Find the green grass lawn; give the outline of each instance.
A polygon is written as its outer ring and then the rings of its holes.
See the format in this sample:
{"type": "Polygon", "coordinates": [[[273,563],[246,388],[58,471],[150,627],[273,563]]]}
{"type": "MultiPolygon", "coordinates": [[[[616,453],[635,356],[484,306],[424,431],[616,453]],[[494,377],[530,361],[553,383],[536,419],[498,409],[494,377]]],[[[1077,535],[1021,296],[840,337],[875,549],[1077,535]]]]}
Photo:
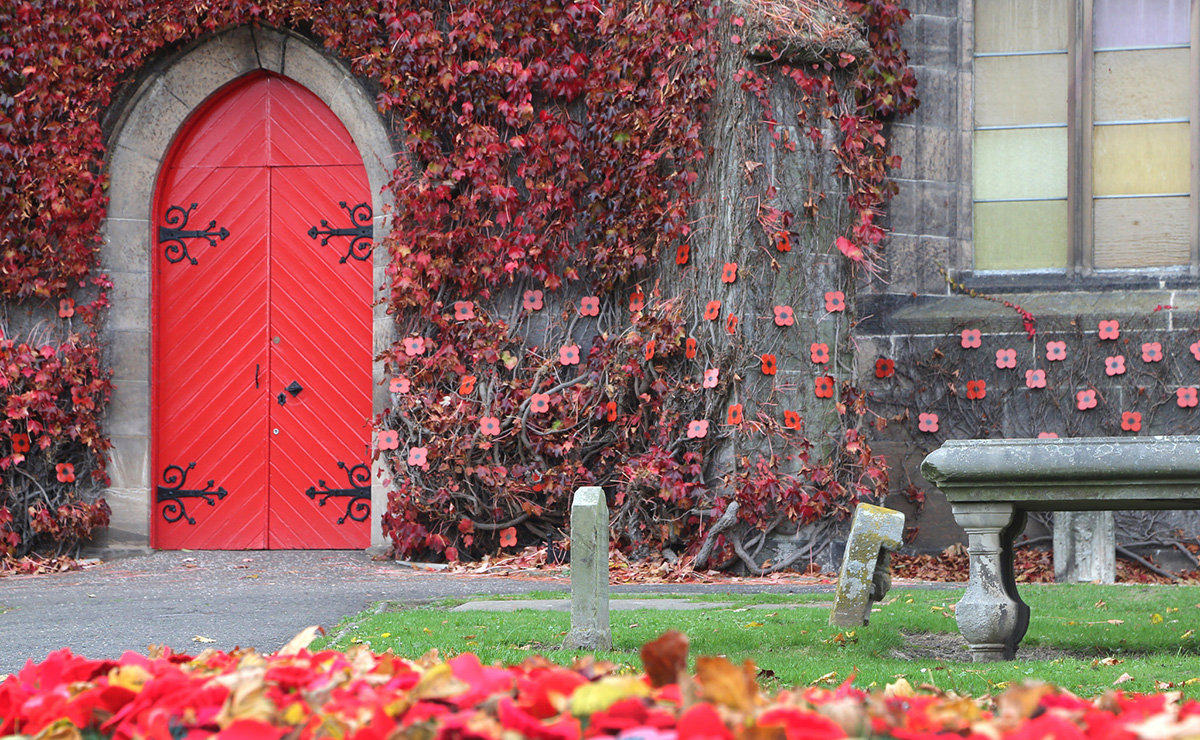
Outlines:
{"type": "MultiPolygon", "coordinates": [[[[880,687],[904,677],[915,686],[924,683],[970,695],[990,694],[1014,682],[1045,680],[1085,696],[1109,690],[1124,673],[1132,677],[1118,685],[1127,691],[1150,692],[1172,685],[1190,698],[1200,698],[1200,586],[1024,586],[1020,593],[1032,609],[1031,625],[1014,663],[972,664],[956,627],[952,607],[963,591],[894,588],[876,608],[869,625],[849,632],[828,626],[831,594],[704,596],[691,600],[733,603],[695,611],[611,611],[614,650],[596,655],[631,671],[640,670],[639,647],[669,629],[679,629],[690,637],[692,655],[723,655],[734,661],[752,660],[761,669],[760,682],[767,688],[812,684],[835,685],[856,673],[855,684],[863,688],[880,687]]],[[[580,654],[559,648],[571,622],[568,613],[525,610],[514,612],[448,611],[462,600],[420,605],[386,604],[347,619],[313,647],[346,648],[356,643],[414,658],[436,648],[445,657],[473,651],[485,662],[518,663],[535,653],[567,665],[580,654]]],[[[561,591],[519,598],[570,598],[561,591]]]]}

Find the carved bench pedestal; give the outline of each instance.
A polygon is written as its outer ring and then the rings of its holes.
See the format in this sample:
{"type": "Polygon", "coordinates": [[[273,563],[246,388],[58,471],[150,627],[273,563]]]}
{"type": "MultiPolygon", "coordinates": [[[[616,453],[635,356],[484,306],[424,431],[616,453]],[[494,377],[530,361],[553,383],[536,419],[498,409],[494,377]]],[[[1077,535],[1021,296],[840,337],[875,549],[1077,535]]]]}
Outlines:
{"type": "Polygon", "coordinates": [[[956,619],[960,632],[966,639],[974,661],[979,662],[1014,659],[1017,646],[1027,630],[1029,621],[1029,608],[1020,598],[1016,588],[1012,559],[1012,543],[1024,528],[1026,516],[1009,504],[952,504],[955,520],[967,531],[970,563],[969,581],[963,597],[956,606],[956,619]]]}

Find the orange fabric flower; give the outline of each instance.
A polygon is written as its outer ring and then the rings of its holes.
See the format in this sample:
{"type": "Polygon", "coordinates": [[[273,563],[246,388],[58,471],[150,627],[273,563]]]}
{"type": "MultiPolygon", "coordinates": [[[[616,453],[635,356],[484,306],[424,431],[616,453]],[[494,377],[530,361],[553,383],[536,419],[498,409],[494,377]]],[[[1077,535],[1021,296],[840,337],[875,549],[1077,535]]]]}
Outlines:
{"type": "Polygon", "coordinates": [[[517,543],[516,527],[510,527],[500,531],[500,541],[499,543],[501,547],[514,547],[517,543]]]}
{"type": "Polygon", "coordinates": [[[736,282],[738,267],[736,263],[725,263],[722,274],[722,282],[726,284],[736,282]]]}
{"type": "Polygon", "coordinates": [[[736,425],[742,423],[743,419],[743,404],[733,404],[728,409],[727,420],[727,424],[732,425],[736,425]]]}
{"type": "Polygon", "coordinates": [[[816,397],[821,398],[832,398],[834,390],[834,382],[832,376],[821,376],[816,378],[814,388],[816,397]]]}
{"type": "Polygon", "coordinates": [[[686,265],[690,258],[690,245],[684,244],[677,247],[676,258],[676,265],[686,265]]]}
{"type": "Polygon", "coordinates": [[[801,418],[797,412],[789,410],[784,410],[784,426],[790,429],[800,429],[802,425],[802,421],[801,418]]]}
{"type": "Polygon", "coordinates": [[[467,395],[473,392],[478,378],[474,375],[463,375],[460,380],[459,393],[462,395],[467,395]]]}
{"type": "Polygon", "coordinates": [[[705,320],[714,320],[718,318],[721,305],[721,301],[713,300],[707,303],[704,315],[705,320]]]}
{"type": "Polygon", "coordinates": [[[777,364],[775,354],[764,354],[761,358],[761,369],[764,375],[775,375],[777,371],[777,364]]]}

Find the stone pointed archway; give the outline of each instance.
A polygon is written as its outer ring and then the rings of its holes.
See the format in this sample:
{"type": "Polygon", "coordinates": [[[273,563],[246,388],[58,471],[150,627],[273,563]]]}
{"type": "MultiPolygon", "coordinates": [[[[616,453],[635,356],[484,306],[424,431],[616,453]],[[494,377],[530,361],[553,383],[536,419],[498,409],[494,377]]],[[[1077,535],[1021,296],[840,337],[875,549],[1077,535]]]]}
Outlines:
{"type": "MultiPolygon", "coordinates": [[[[111,306],[100,336],[116,387],[104,422],[112,443],[109,472],[112,482],[104,494],[114,513],[106,536],[95,544],[112,549],[148,547],[154,482],[150,465],[151,415],[151,284],[152,202],[159,169],[178,130],[192,113],[206,98],[225,84],[254,70],[267,70],[292,79],[317,95],[344,123],[361,154],[370,184],[377,237],[387,232],[383,218],[387,186],[394,163],[394,150],[374,103],[344,65],[301,36],[282,30],[244,27],[201,39],[148,72],[123,110],[109,141],[108,162],[110,200],[100,258],[101,268],[112,279],[111,306]]],[[[372,547],[385,546],[379,518],[386,507],[386,492],[377,474],[372,477],[372,547]]],[[[391,345],[394,330],[382,304],[374,312],[374,349],[391,345]]],[[[387,402],[381,363],[374,364],[374,406],[377,413],[387,402]]],[[[387,253],[378,249],[374,263],[375,288],[385,286],[387,253]]]]}

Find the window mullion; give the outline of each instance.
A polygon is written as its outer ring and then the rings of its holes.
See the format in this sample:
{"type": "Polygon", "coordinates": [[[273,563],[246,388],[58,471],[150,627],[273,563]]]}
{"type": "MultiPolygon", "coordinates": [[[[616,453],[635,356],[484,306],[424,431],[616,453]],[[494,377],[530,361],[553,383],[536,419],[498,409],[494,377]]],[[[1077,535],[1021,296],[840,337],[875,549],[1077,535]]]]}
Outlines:
{"type": "Polygon", "coordinates": [[[1190,150],[1189,162],[1190,166],[1190,191],[1189,204],[1190,226],[1190,255],[1189,270],[1192,275],[1200,275],[1200,164],[1200,84],[1200,0],[1191,0],[1190,7],[1190,107],[1189,111],[1190,119],[1189,128],[1190,150]]]}
{"type": "Polygon", "coordinates": [[[1069,46],[1072,72],[1068,89],[1068,207],[1070,215],[1070,257],[1071,271],[1076,277],[1093,273],[1092,162],[1093,93],[1093,0],[1076,0],[1072,7],[1075,15],[1070,26],[1069,46]]]}

